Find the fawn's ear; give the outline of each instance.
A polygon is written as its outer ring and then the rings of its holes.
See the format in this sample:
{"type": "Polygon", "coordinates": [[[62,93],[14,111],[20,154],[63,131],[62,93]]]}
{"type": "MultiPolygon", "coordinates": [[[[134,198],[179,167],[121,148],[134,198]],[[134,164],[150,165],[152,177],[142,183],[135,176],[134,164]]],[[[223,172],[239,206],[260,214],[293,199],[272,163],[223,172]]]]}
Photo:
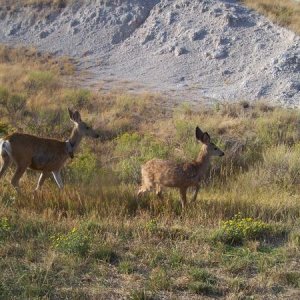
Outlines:
{"type": "Polygon", "coordinates": [[[201,141],[205,144],[211,143],[210,142],[210,137],[208,133],[206,131],[203,135],[202,140],[201,141]]]}
{"type": "Polygon", "coordinates": [[[196,129],[196,136],[197,140],[198,140],[202,141],[203,135],[203,133],[201,129],[197,126],[196,129]]]}

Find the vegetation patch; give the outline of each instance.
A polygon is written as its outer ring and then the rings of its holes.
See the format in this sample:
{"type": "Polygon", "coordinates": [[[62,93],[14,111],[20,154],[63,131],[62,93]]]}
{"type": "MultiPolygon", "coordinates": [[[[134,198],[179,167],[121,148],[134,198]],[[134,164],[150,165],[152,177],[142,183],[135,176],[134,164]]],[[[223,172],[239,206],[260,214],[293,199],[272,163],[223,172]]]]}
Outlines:
{"type": "Polygon", "coordinates": [[[215,233],[213,239],[218,240],[226,244],[233,245],[239,245],[243,243],[248,240],[254,240],[261,239],[265,238],[267,234],[271,232],[271,227],[267,224],[262,221],[258,220],[254,220],[253,218],[243,218],[240,214],[236,215],[230,220],[223,222],[220,229],[215,233]]]}
{"type": "Polygon", "coordinates": [[[91,238],[88,232],[82,228],[78,228],[74,227],[72,230],[65,234],[59,234],[51,238],[52,240],[52,244],[54,248],[65,253],[68,253],[77,254],[81,256],[86,256],[88,253],[90,248],[91,238]]]}

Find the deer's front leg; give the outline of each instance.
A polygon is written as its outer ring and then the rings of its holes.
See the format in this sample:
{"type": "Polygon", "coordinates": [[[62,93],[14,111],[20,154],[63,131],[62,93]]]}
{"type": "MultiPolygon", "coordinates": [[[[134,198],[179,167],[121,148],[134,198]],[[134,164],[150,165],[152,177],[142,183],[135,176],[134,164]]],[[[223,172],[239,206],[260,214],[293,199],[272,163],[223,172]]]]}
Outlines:
{"type": "Polygon", "coordinates": [[[184,209],[186,204],[186,196],[187,188],[183,187],[181,188],[180,189],[181,201],[182,209],[184,209]]]}
{"type": "Polygon", "coordinates": [[[45,181],[50,175],[50,173],[48,172],[42,172],[39,178],[37,186],[35,190],[36,191],[40,190],[45,181]]]}
{"type": "Polygon", "coordinates": [[[56,183],[57,183],[57,184],[60,190],[61,189],[63,188],[63,184],[61,176],[60,171],[55,171],[57,172],[52,172],[54,178],[56,183]]]}

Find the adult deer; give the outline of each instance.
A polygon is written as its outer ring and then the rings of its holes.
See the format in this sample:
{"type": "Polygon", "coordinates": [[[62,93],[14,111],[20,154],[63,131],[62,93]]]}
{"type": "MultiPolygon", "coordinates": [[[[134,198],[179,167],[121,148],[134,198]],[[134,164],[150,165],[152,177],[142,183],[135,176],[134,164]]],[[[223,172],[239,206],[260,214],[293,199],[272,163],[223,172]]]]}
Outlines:
{"type": "Polygon", "coordinates": [[[192,200],[195,201],[199,190],[201,180],[204,176],[208,169],[210,164],[210,158],[213,156],[223,156],[224,152],[219,149],[215,144],[211,143],[209,134],[207,132],[203,133],[199,127],[196,127],[196,138],[204,144],[196,160],[191,162],[179,163],[167,160],[153,159],[145,163],[141,168],[142,180],[142,184],[138,192],[138,195],[155,188],[157,196],[160,198],[162,197],[162,187],[170,187],[179,188],[181,199],[181,203],[183,210],[186,204],[186,195],[188,187],[195,186],[196,189],[192,200]]]}
{"type": "Polygon", "coordinates": [[[52,174],[59,188],[63,189],[63,184],[60,172],[69,157],[73,158],[76,150],[82,138],[85,136],[96,138],[100,137],[94,130],[81,120],[80,112],[68,109],[70,118],[74,125],[70,138],[66,141],[61,141],[57,139],[46,138],[38,137],[33,135],[21,133],[14,133],[0,140],[0,153],[2,160],[2,165],[0,171],[0,178],[2,177],[12,162],[16,165],[16,169],[11,181],[12,185],[17,189],[19,189],[19,181],[28,168],[39,171],[41,171],[36,190],[39,190],[42,186],[45,180],[52,174]]]}

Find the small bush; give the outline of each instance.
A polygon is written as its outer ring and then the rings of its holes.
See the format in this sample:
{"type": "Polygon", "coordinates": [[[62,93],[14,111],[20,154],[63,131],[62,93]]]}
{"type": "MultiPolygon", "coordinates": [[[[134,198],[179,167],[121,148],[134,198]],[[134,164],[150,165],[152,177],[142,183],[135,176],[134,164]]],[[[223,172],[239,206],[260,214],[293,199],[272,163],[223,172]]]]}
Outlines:
{"type": "Polygon", "coordinates": [[[190,272],[191,275],[195,281],[201,281],[208,284],[212,284],[213,285],[217,283],[217,278],[206,270],[201,268],[194,268],[196,269],[192,269],[190,272]]]}
{"type": "Polygon", "coordinates": [[[274,279],[280,283],[285,285],[290,286],[295,288],[299,288],[300,286],[300,273],[296,271],[291,271],[289,272],[282,272],[274,275],[275,278],[274,279]]]}
{"type": "Polygon", "coordinates": [[[0,240],[6,237],[7,237],[7,236],[11,231],[12,227],[7,217],[3,217],[1,218],[0,219],[0,240]]]}
{"type": "Polygon", "coordinates": [[[162,268],[160,267],[156,267],[158,268],[153,269],[150,275],[150,278],[149,285],[152,290],[165,290],[169,288],[171,283],[166,271],[162,268]]]}
{"type": "Polygon", "coordinates": [[[26,105],[26,96],[21,94],[12,94],[9,98],[5,105],[9,113],[13,114],[24,109],[26,105]]]}
{"type": "Polygon", "coordinates": [[[9,97],[9,92],[7,88],[3,86],[0,86],[0,103],[1,105],[5,105],[8,101],[9,97]]]}
{"type": "Polygon", "coordinates": [[[123,261],[119,263],[118,268],[119,272],[123,274],[132,274],[134,271],[134,269],[131,262],[129,261],[123,261]]]}
{"type": "Polygon", "coordinates": [[[98,248],[94,250],[92,255],[95,259],[103,261],[109,263],[114,263],[118,261],[118,256],[114,250],[110,246],[106,245],[100,245],[96,247],[98,248]]]}
{"type": "Polygon", "coordinates": [[[76,154],[76,155],[74,159],[68,167],[67,173],[72,183],[73,182],[77,182],[86,183],[84,184],[91,182],[93,178],[95,178],[98,171],[99,170],[96,157],[93,153],[88,150],[84,150],[86,151],[76,154]]]}
{"type": "Polygon", "coordinates": [[[25,86],[29,92],[36,92],[39,90],[53,90],[59,86],[58,82],[55,75],[52,73],[48,71],[34,71],[30,73],[29,73],[28,77],[25,83],[25,86]]]}
{"type": "Polygon", "coordinates": [[[86,89],[78,89],[76,90],[70,90],[66,91],[64,98],[65,102],[69,104],[71,107],[75,107],[78,109],[85,107],[91,103],[92,96],[91,91],[90,91],[86,89]]]}
{"type": "Polygon", "coordinates": [[[131,292],[128,298],[130,300],[151,300],[158,299],[154,297],[150,291],[147,291],[143,289],[139,290],[135,290],[131,292]]]}
{"type": "Polygon", "coordinates": [[[159,158],[163,158],[167,156],[168,150],[166,147],[157,141],[152,137],[147,135],[143,136],[136,133],[125,133],[116,139],[116,145],[115,152],[116,156],[120,156],[120,159],[115,168],[115,170],[118,174],[120,179],[126,182],[132,182],[130,181],[138,182],[140,177],[140,168],[141,164],[155,157],[159,158]]]}
{"type": "Polygon", "coordinates": [[[82,228],[77,229],[79,228],[74,227],[72,230],[65,234],[59,234],[55,236],[52,237],[52,243],[53,247],[65,253],[71,253],[78,254],[81,256],[85,256],[88,252],[90,248],[90,237],[88,232],[82,228]]]}
{"type": "Polygon", "coordinates": [[[268,184],[272,183],[283,186],[288,187],[292,185],[300,183],[299,177],[300,173],[300,151],[298,150],[299,146],[291,148],[285,145],[281,145],[270,148],[263,153],[263,165],[260,170],[261,174],[262,184],[268,184]]]}
{"type": "Polygon", "coordinates": [[[220,293],[219,289],[213,285],[203,282],[196,281],[189,284],[189,290],[197,294],[206,295],[219,295],[220,293]]]}
{"type": "Polygon", "coordinates": [[[214,234],[213,239],[218,240],[226,244],[235,245],[241,244],[247,240],[258,239],[263,238],[270,230],[270,226],[262,221],[257,221],[251,218],[242,218],[240,214],[235,215],[233,219],[223,222],[220,229],[214,234]]]}
{"type": "Polygon", "coordinates": [[[190,271],[190,275],[191,275],[194,281],[189,284],[189,289],[193,292],[197,294],[210,295],[219,295],[220,291],[216,285],[217,285],[218,281],[217,277],[216,277],[210,273],[206,270],[201,268],[195,268],[190,271]]]}

